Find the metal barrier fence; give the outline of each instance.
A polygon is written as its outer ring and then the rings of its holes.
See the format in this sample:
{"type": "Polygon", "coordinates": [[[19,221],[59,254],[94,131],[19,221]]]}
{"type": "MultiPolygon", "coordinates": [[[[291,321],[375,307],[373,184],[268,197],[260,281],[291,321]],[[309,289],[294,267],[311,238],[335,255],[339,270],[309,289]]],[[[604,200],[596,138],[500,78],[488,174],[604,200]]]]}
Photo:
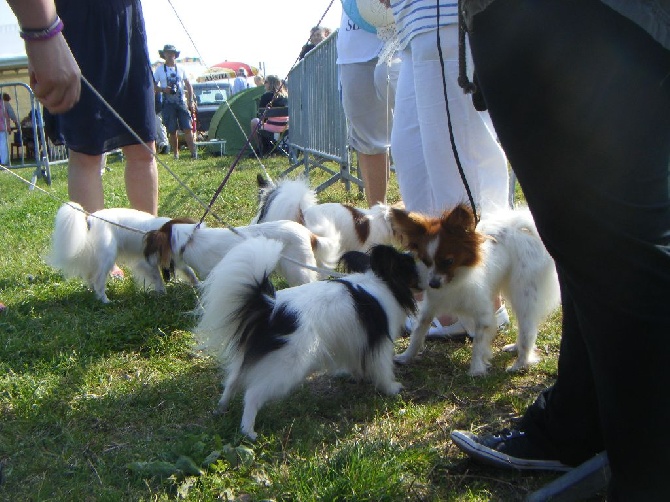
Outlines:
{"type": "Polygon", "coordinates": [[[316,188],[317,193],[338,181],[343,181],[348,191],[352,182],[362,188],[363,182],[352,174],[347,135],[347,124],[340,98],[336,48],[337,30],[312,50],[292,68],[288,75],[289,115],[290,119],[289,137],[288,141],[291,166],[283,172],[282,176],[302,166],[308,177],[310,170],[317,168],[327,172],[332,176],[316,188]],[[330,161],[339,165],[339,172],[326,165],[330,161]]]}
{"type": "Polygon", "coordinates": [[[31,89],[27,84],[20,82],[0,83],[0,94],[8,94],[11,102],[15,103],[15,107],[12,107],[13,116],[10,122],[13,127],[15,119],[18,125],[14,132],[7,132],[7,138],[9,157],[8,167],[15,168],[35,167],[29,189],[31,190],[39,178],[44,178],[47,184],[51,185],[51,175],[50,166],[67,162],[68,158],[66,145],[54,145],[47,137],[44,130],[44,124],[41,104],[36,99],[31,89]],[[28,109],[21,103],[29,103],[28,109]]]}

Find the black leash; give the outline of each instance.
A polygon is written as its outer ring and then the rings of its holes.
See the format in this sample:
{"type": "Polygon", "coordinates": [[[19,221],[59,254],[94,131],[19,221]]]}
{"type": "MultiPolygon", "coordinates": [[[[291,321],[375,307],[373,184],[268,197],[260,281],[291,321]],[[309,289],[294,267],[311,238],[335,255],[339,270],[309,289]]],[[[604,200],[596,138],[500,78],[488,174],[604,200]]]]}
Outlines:
{"type": "MultiPolygon", "coordinates": [[[[462,166],[455,141],[451,116],[448,102],[447,85],[446,81],[444,60],[441,46],[440,27],[440,5],[439,0],[437,0],[437,46],[442,73],[443,93],[448,122],[449,137],[456,164],[470,203],[476,224],[478,223],[480,219],[476,209],[474,198],[462,166]]],[[[467,81],[467,76],[465,70],[465,31],[461,21],[462,16],[461,11],[461,0],[459,0],[458,12],[459,26],[459,76],[458,81],[465,93],[474,93],[475,87],[471,82],[469,86],[464,87],[461,83],[461,63],[463,75],[467,81]]]]}

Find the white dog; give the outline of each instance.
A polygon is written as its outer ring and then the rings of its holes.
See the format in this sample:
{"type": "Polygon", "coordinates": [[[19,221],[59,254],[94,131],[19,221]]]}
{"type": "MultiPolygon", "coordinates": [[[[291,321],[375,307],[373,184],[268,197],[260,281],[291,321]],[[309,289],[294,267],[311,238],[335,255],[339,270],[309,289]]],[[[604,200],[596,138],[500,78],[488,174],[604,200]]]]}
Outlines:
{"type": "Polygon", "coordinates": [[[283,253],[278,263],[278,273],[284,277],[290,286],[294,286],[316,281],[320,275],[314,268],[334,268],[337,262],[337,250],[339,246],[336,232],[330,232],[331,238],[319,237],[313,234],[305,227],[295,222],[284,220],[233,228],[212,228],[173,221],[168,222],[159,229],[148,233],[144,253],[150,262],[160,266],[165,278],[169,277],[170,271],[176,264],[179,268],[192,267],[201,279],[206,278],[217,263],[234,247],[246,239],[261,236],[281,241],[284,245],[283,253]]]}
{"type": "Polygon", "coordinates": [[[169,276],[170,271],[176,264],[180,269],[187,266],[193,268],[201,279],[207,277],[217,263],[234,247],[246,239],[262,236],[280,241],[284,244],[284,250],[278,263],[277,270],[290,286],[297,286],[318,280],[319,274],[314,268],[334,268],[337,262],[339,243],[336,232],[330,232],[332,239],[316,236],[303,226],[293,221],[282,220],[234,228],[212,228],[173,221],[169,221],[159,229],[147,233],[144,254],[150,262],[159,265],[165,277],[169,276]]]}
{"type": "Polygon", "coordinates": [[[232,249],[214,269],[203,284],[203,313],[196,331],[201,347],[215,354],[227,374],[217,412],[225,412],[231,399],[239,389],[244,389],[244,409],[241,425],[242,432],[253,439],[257,438],[254,426],[257,413],[268,400],[285,396],[311,373],[322,370],[346,371],[355,377],[369,380],[381,391],[387,394],[397,394],[402,386],[394,378],[393,342],[402,332],[406,315],[416,307],[411,289],[420,283],[416,265],[411,255],[400,253],[388,245],[372,248],[370,259],[371,269],[363,273],[355,273],[340,279],[316,282],[275,292],[267,276],[275,267],[284,247],[280,241],[258,238],[246,241],[232,249]]]}
{"type": "Polygon", "coordinates": [[[301,178],[294,180],[281,180],[276,184],[269,183],[259,174],[257,180],[259,187],[259,211],[252,221],[255,223],[285,219],[300,222],[317,235],[326,236],[334,229],[340,234],[340,254],[350,251],[367,251],[373,246],[379,244],[394,244],[393,231],[390,220],[390,206],[383,204],[377,204],[370,208],[357,208],[346,204],[336,203],[317,204],[315,191],[310,188],[306,180],[301,178]]]}
{"type": "Polygon", "coordinates": [[[408,363],[421,351],[432,318],[441,314],[456,316],[473,338],[473,352],[469,374],[474,375],[485,374],[490,363],[492,341],[497,331],[493,303],[500,292],[516,313],[518,324],[518,335],[516,343],[505,348],[517,351],[517,361],[507,370],[512,371],[521,369],[537,361],[535,346],[539,324],[560,304],[560,292],[554,263],[539,237],[532,216],[527,209],[505,210],[482,220],[476,228],[473,214],[468,207],[461,205],[437,218],[432,218],[395,209],[392,215],[394,229],[405,244],[416,253],[417,258],[428,270],[428,287],[425,292],[417,324],[411,334],[409,347],[395,358],[397,362],[408,363]]]}
{"type": "MultiPolygon", "coordinates": [[[[159,228],[170,219],[163,217],[156,217],[148,213],[128,208],[113,208],[100,210],[88,215],[77,202],[69,202],[62,205],[57,212],[52,238],[52,249],[46,260],[48,264],[59,269],[68,277],[78,277],[85,281],[103,303],[109,302],[105,289],[108,276],[115,263],[123,263],[132,268],[134,278],[139,284],[152,288],[161,293],[166,291],[160,273],[157,267],[147,262],[143,257],[145,233],[159,228]]],[[[195,285],[198,281],[192,270],[186,266],[180,269],[195,285]]]]}

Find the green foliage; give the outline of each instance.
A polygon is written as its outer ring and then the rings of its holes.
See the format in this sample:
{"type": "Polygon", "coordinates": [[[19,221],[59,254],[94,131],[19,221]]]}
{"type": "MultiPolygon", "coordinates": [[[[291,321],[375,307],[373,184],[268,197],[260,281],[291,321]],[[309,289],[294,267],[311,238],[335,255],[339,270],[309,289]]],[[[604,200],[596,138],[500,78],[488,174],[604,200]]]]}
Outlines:
{"type": "MultiPolygon", "coordinates": [[[[170,283],[163,297],[142,290],[129,279],[108,282],[108,295],[113,303],[103,306],[79,280],[67,280],[44,263],[55,213],[67,196],[66,167],[54,166],[52,186],[38,185],[49,193],[31,191],[10,173],[0,172],[0,227],[3,233],[0,257],[0,299],[8,308],[0,314],[0,500],[265,500],[318,501],[405,500],[519,500],[552,478],[545,476],[492,471],[466,460],[448,439],[452,428],[495,429],[505,425],[554,379],[561,326],[558,314],[543,326],[539,342],[543,362],[523,374],[509,375],[504,369],[513,357],[499,349],[515,337],[514,327],[498,336],[490,375],[477,379],[467,377],[470,343],[431,341],[415,364],[395,370],[405,388],[399,397],[380,396],[369,384],[316,375],[286,398],[263,407],[257,418],[258,441],[252,444],[239,433],[242,399],[234,399],[228,416],[214,417],[212,413],[221,391],[221,375],[214,362],[194,352],[192,333],[198,293],[184,283],[170,283]]],[[[204,155],[197,161],[160,156],[179,181],[160,165],[160,215],[201,218],[234,158],[204,155]]],[[[247,224],[255,213],[257,200],[256,175],[262,171],[256,159],[244,159],[234,170],[205,220],[210,226],[247,224]]],[[[107,207],[127,206],[121,161],[111,158],[103,178],[107,207]]],[[[355,188],[348,192],[340,182],[319,195],[322,201],[343,201],[364,206],[363,194],[355,188]]],[[[287,167],[286,159],[278,157],[263,161],[272,178],[287,167]]],[[[398,188],[392,175],[389,202],[399,201],[398,188]]],[[[326,179],[321,173],[311,173],[312,187],[326,179]]],[[[32,172],[17,169],[16,174],[29,178],[32,172]]],[[[398,340],[398,351],[406,347],[406,339],[398,340]]]]}

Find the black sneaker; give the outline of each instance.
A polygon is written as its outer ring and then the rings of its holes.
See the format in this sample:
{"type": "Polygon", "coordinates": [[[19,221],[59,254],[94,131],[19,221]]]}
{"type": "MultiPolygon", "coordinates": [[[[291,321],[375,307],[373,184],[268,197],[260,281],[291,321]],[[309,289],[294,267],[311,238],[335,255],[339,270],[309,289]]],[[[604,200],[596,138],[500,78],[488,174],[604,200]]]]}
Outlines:
{"type": "Polygon", "coordinates": [[[547,459],[545,454],[530,442],[524,432],[516,430],[505,430],[498,434],[478,436],[466,431],[453,431],[450,436],[458,448],[471,457],[481,462],[500,468],[523,470],[561,471],[568,471],[573,468],[557,460],[547,459]]]}

